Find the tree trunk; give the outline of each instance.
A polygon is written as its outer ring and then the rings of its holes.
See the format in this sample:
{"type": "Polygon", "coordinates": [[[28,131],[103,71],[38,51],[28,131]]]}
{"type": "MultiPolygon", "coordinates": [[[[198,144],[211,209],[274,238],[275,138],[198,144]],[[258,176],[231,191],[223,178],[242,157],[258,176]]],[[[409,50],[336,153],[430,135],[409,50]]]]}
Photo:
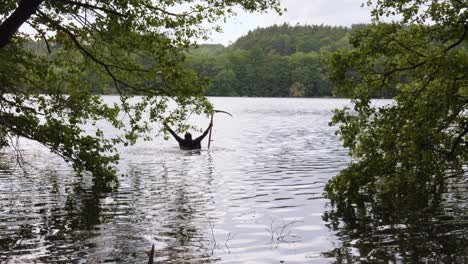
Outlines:
{"type": "Polygon", "coordinates": [[[45,0],[21,0],[18,5],[16,9],[0,26],[0,48],[2,48],[8,44],[13,36],[18,30],[21,25],[25,22],[35,13],[39,6],[45,0]]]}

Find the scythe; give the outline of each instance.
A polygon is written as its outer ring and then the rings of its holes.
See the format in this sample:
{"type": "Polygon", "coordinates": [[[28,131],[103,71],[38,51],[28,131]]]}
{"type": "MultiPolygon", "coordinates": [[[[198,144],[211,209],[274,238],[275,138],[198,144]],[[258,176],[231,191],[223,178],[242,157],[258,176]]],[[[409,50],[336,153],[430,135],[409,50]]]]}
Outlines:
{"type": "MultiPolygon", "coordinates": [[[[232,117],[234,116],[228,112],[219,110],[213,110],[213,112],[211,116],[211,124],[213,124],[214,113],[224,113],[230,115],[232,117]]],[[[212,131],[213,125],[210,129],[208,143],[208,149],[210,148],[211,142],[212,131]]]]}

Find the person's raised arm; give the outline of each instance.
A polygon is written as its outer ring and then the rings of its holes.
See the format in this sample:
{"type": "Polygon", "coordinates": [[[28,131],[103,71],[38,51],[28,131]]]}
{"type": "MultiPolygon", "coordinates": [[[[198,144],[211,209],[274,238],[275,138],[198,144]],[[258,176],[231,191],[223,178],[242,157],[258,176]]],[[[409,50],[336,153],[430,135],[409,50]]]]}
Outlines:
{"type": "Polygon", "coordinates": [[[164,123],[163,123],[166,128],[175,139],[179,142],[183,141],[183,139],[178,136],[167,124],[165,121],[164,123]]]}
{"type": "Polygon", "coordinates": [[[208,127],[204,133],[202,135],[195,139],[195,141],[199,141],[201,142],[206,136],[212,127],[214,125],[210,122],[209,126],[208,127]]]}

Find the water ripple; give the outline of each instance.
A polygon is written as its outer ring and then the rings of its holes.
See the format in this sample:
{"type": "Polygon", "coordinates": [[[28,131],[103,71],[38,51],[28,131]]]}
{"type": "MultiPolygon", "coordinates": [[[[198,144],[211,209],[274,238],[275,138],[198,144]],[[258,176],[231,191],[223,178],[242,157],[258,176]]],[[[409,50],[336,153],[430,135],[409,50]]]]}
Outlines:
{"type": "MultiPolygon", "coordinates": [[[[17,171],[12,160],[5,157],[0,160],[12,169],[0,172],[0,262],[15,263],[29,262],[88,263],[108,262],[127,263],[144,263],[147,251],[153,243],[156,248],[155,260],[167,263],[280,263],[329,262],[320,253],[333,249],[337,238],[325,228],[321,216],[327,202],[322,196],[324,184],[349,162],[346,151],[341,146],[328,122],[333,108],[346,104],[347,100],[311,99],[261,99],[213,98],[215,106],[232,113],[234,118],[220,115],[215,117],[212,149],[196,155],[179,151],[174,140],[143,142],[122,151],[120,169],[126,176],[120,178],[120,187],[117,193],[99,196],[88,191],[91,184],[87,179],[76,176],[67,165],[36,144],[29,142],[23,142],[24,156],[32,162],[27,166],[32,177],[12,176],[11,171],[17,171]]],[[[192,120],[206,127],[206,118],[192,120]]]]}

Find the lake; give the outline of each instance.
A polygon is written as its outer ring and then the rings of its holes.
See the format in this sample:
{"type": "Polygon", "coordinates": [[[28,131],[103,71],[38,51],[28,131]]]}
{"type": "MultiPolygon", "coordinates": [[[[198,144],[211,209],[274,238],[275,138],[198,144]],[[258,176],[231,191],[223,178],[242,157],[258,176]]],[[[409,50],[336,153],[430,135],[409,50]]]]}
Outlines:
{"type": "MultiPolygon", "coordinates": [[[[26,176],[16,164],[10,148],[0,151],[0,263],[147,263],[147,252],[155,244],[155,263],[350,263],[393,262],[452,263],[468,261],[467,249],[468,227],[467,182],[455,182],[442,198],[443,207],[434,209],[413,219],[405,214],[399,219],[386,220],[371,218],[354,222],[335,214],[328,200],[323,197],[323,189],[328,180],[349,164],[350,158],[335,134],[336,128],[328,126],[333,109],[349,104],[349,100],[334,99],[234,98],[210,98],[216,108],[232,113],[233,117],[223,114],[215,115],[211,149],[207,150],[207,138],[202,143],[203,149],[200,154],[180,151],[175,140],[164,141],[160,138],[150,142],[140,142],[133,146],[121,149],[120,186],[117,192],[96,196],[90,190],[90,178],[75,175],[67,164],[37,144],[23,140],[20,146],[24,153],[26,176]]],[[[210,120],[204,117],[194,117],[189,121],[205,129],[210,120]]],[[[386,104],[392,101],[378,100],[377,104],[386,104]]],[[[116,98],[105,97],[109,102],[116,98]]]]}

